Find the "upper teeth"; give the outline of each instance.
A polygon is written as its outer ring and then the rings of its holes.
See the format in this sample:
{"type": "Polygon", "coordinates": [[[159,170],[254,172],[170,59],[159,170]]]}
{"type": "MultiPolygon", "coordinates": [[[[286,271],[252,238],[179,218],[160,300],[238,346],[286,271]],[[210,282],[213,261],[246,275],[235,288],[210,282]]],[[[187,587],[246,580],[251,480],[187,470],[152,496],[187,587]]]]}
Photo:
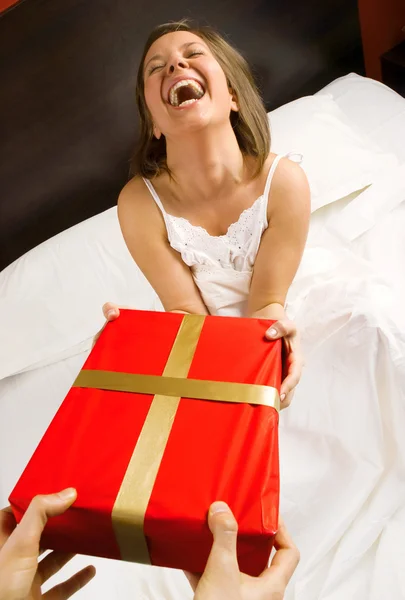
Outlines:
{"type": "MultiPolygon", "coordinates": [[[[200,83],[195,80],[189,79],[185,79],[178,82],[171,87],[169,94],[169,99],[170,103],[174,106],[179,106],[177,94],[178,89],[184,86],[190,86],[196,91],[198,99],[204,95],[204,91],[200,83]]],[[[188,102],[190,101],[185,101],[188,102]]]]}

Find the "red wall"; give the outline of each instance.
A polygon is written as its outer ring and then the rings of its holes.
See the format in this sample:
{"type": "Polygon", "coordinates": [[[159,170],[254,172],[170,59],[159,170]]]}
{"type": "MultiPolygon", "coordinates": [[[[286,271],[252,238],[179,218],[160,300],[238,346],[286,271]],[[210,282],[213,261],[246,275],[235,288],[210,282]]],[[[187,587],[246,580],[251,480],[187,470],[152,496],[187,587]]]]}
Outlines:
{"type": "Polygon", "coordinates": [[[405,0],[358,0],[359,11],[364,55],[367,76],[381,81],[380,55],[405,39],[405,32],[401,30],[405,27],[405,0]]]}
{"type": "Polygon", "coordinates": [[[0,13],[4,10],[8,8],[17,2],[19,0],[0,0],[0,13]]]}

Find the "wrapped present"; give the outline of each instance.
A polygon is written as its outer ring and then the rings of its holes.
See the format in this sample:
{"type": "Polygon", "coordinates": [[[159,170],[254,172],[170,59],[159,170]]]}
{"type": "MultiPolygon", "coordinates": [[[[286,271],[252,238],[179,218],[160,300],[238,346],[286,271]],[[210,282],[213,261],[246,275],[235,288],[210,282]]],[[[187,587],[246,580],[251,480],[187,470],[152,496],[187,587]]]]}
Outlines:
{"type": "Polygon", "coordinates": [[[19,521],[34,495],[52,493],[66,487],[76,487],[78,494],[76,502],[65,514],[51,519],[45,529],[42,545],[52,549],[202,572],[212,545],[212,537],[207,525],[207,512],[212,501],[223,500],[229,504],[239,523],[238,558],[241,571],[257,576],[267,565],[278,523],[279,481],[278,450],[278,406],[282,367],[280,339],[271,343],[263,335],[272,322],[268,320],[190,315],[128,310],[121,310],[121,317],[105,326],[97,342],[9,498],[15,516],[19,521]]]}

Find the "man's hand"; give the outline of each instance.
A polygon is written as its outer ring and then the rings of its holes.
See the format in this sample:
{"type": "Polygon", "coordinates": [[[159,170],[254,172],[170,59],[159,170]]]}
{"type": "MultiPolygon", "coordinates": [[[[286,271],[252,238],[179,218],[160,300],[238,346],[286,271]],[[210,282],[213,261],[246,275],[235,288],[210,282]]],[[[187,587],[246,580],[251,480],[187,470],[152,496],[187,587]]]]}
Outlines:
{"type": "Polygon", "coordinates": [[[275,540],[275,546],[276,552],[269,567],[257,578],[240,573],[237,560],[237,535],[238,525],[228,506],[222,502],[215,502],[210,509],[208,519],[209,526],[214,538],[212,549],[204,572],[201,577],[192,574],[186,573],[195,593],[194,600],[282,600],[287,585],[299,562],[299,553],[282,522],[275,540]]]}
{"type": "Polygon", "coordinates": [[[0,511],[0,600],[39,600],[43,598],[47,600],[65,600],[87,584],[96,575],[94,566],[89,566],[77,573],[66,581],[56,586],[42,596],[41,587],[47,580],[61,569],[74,555],[53,551],[39,562],[41,534],[49,517],[59,515],[66,511],[75,500],[77,495],[75,489],[69,488],[56,494],[35,497],[32,501],[18,526],[9,507],[0,511]]]}

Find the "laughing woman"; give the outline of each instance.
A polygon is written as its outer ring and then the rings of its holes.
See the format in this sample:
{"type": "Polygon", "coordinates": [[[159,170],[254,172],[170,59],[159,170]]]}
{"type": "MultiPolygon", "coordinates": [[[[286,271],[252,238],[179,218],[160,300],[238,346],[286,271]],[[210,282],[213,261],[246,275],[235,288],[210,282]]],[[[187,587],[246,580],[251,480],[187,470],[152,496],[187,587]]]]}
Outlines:
{"type": "MultiPolygon", "coordinates": [[[[282,407],[288,406],[301,372],[301,356],[296,328],[285,316],[284,307],[286,295],[299,265],[306,240],[310,213],[310,196],[308,183],[301,167],[287,158],[270,152],[270,134],[266,111],[246,62],[240,54],[216,32],[209,28],[192,28],[185,22],[160,25],[151,34],[146,44],[138,74],[136,94],[141,126],[139,147],[133,159],[134,178],[123,188],[118,201],[118,216],[125,241],[132,256],[158,295],[166,311],[266,318],[279,321],[268,333],[269,337],[283,337],[287,348],[287,372],[281,388],[282,407]]],[[[108,320],[119,316],[119,308],[109,303],[103,307],[108,320]]]]}

